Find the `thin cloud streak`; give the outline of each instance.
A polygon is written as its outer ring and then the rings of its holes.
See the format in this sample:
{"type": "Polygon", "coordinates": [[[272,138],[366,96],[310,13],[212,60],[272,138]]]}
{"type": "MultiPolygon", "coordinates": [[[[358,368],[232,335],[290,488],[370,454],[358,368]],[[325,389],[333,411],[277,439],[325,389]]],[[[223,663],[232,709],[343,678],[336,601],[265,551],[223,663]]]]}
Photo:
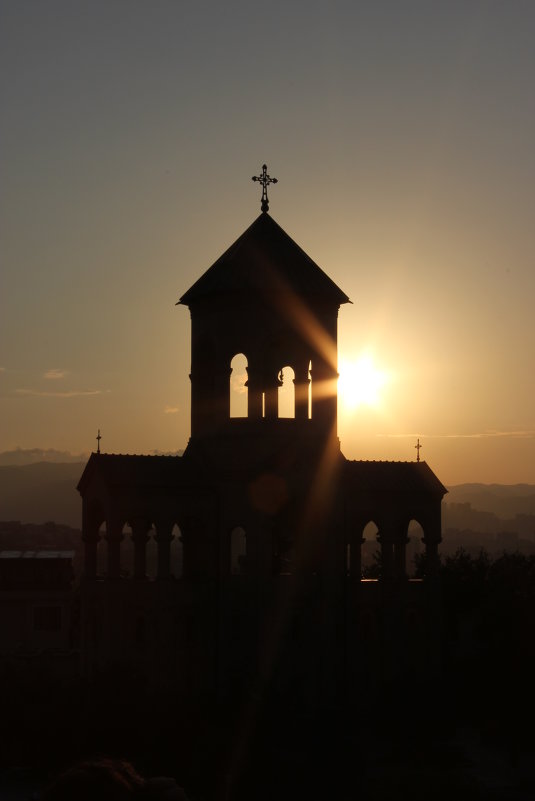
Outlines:
{"type": "Polygon", "coordinates": [[[179,407],[176,407],[166,406],[164,410],[165,415],[166,414],[175,414],[179,412],[180,411],[179,407]]]}
{"type": "Polygon", "coordinates": [[[28,389],[16,389],[15,393],[21,396],[43,397],[64,398],[68,398],[90,396],[100,395],[111,391],[109,390],[89,390],[85,391],[81,390],[75,390],[60,392],[41,391],[28,389]]]}
{"type": "Polygon", "coordinates": [[[53,368],[48,370],[43,374],[43,378],[50,380],[54,380],[63,379],[68,373],[68,371],[61,369],[57,368],[53,368]]]}
{"type": "Polygon", "coordinates": [[[428,439],[479,439],[504,438],[527,439],[535,438],[535,430],[522,430],[518,431],[494,431],[478,432],[462,434],[458,433],[446,434],[424,434],[420,432],[400,434],[376,434],[376,438],[400,438],[402,439],[418,437],[428,439]]]}

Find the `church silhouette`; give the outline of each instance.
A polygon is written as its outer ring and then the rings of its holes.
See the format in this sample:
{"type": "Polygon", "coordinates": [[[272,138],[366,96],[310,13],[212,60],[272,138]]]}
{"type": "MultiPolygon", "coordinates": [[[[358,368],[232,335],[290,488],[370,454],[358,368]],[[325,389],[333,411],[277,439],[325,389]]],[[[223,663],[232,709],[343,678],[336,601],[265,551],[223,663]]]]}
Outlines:
{"type": "Polygon", "coordinates": [[[363,681],[393,678],[417,664],[419,670],[433,669],[436,630],[438,546],[441,540],[441,501],[446,489],[425,462],[377,462],[346,460],[337,437],[337,310],[350,299],[268,214],[267,187],[272,180],[262,168],[262,213],[179,300],[191,314],[191,437],[182,457],[92,453],[78,485],[83,501],[84,576],[81,588],[81,649],[83,674],[89,679],[114,666],[135,668],[155,690],[169,687],[185,697],[228,701],[249,693],[307,707],[335,706],[358,698],[363,681]],[[425,576],[418,581],[407,579],[406,554],[409,521],[417,521],[423,530],[425,576]],[[364,528],[372,520],[378,528],[380,579],[362,580],[361,555],[364,528]],[[243,416],[231,416],[231,387],[240,383],[243,416]],[[283,413],[279,402],[282,385],[289,389],[290,409],[283,413]]]}

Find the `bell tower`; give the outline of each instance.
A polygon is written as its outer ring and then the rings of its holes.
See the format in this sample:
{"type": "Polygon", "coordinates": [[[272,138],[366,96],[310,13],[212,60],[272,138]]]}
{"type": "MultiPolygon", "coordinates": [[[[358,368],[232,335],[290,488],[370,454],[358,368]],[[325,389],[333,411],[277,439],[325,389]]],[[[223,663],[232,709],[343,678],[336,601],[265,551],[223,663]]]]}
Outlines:
{"type": "Polygon", "coordinates": [[[268,214],[267,179],[265,164],[264,175],[253,179],[263,181],[262,212],[252,224],[180,299],[179,303],[189,307],[192,327],[191,364],[191,445],[203,443],[203,450],[217,448],[230,438],[234,449],[244,440],[247,449],[258,448],[265,454],[284,442],[300,440],[321,443],[337,439],[337,321],[339,307],[350,300],[268,214]],[[232,419],[230,405],[231,362],[237,354],[244,354],[247,364],[247,412],[245,417],[232,419]],[[284,366],[292,368],[294,376],[294,416],[280,417],[278,394],[284,366]]]}
{"type": "Polygon", "coordinates": [[[340,306],[350,300],[268,214],[267,188],[271,180],[266,167],[255,179],[262,184],[261,214],[179,300],[191,314],[191,437],[183,456],[113,454],[93,452],[78,486],[83,499],[84,580],[81,586],[81,640],[83,671],[90,678],[105,667],[132,661],[158,691],[165,684],[187,702],[223,700],[226,717],[229,699],[243,722],[242,709],[260,711],[264,702],[281,711],[328,709],[346,710],[349,701],[358,709],[362,687],[375,686],[382,670],[388,687],[418,667],[434,670],[439,598],[433,576],[438,571],[442,497],[447,490],[418,455],[415,462],[369,462],[348,460],[342,455],[337,434],[337,319],[340,306]],[[425,563],[430,582],[410,584],[405,570],[410,521],[416,521],[424,531],[425,563]],[[364,533],[369,522],[375,523],[381,555],[381,584],[361,583],[364,533]],[[244,404],[238,417],[231,405],[232,370],[239,355],[244,404]],[[149,547],[157,550],[155,582],[148,579],[149,547]],[[423,632],[419,648],[411,615],[418,597],[418,630],[423,632]],[[293,381],[290,411],[282,403],[289,378],[293,381]],[[107,567],[99,565],[104,547],[107,567]],[[136,634],[139,614],[143,637],[136,634]],[[238,706],[244,692],[247,707],[238,706]],[[127,526],[132,531],[130,555],[127,526]]]}

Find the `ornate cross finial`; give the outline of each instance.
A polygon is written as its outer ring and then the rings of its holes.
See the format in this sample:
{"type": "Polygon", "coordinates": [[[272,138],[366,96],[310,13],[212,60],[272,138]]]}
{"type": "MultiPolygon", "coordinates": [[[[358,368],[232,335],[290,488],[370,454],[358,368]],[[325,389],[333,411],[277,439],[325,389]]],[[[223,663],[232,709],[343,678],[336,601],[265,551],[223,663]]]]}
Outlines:
{"type": "Polygon", "coordinates": [[[100,433],[100,429],[98,429],[97,438],[96,436],[97,444],[97,454],[100,454],[100,441],[102,438],[100,433]]]}
{"type": "Polygon", "coordinates": [[[267,166],[265,163],[262,168],[262,172],[261,175],[252,177],[253,182],[259,181],[262,185],[261,211],[265,213],[269,210],[269,205],[268,201],[267,188],[270,183],[276,184],[278,181],[278,179],[270,177],[267,173],[267,166]]]}
{"type": "Polygon", "coordinates": [[[418,443],[414,446],[417,451],[417,462],[420,462],[420,450],[422,447],[418,437],[417,442],[418,443]]]}

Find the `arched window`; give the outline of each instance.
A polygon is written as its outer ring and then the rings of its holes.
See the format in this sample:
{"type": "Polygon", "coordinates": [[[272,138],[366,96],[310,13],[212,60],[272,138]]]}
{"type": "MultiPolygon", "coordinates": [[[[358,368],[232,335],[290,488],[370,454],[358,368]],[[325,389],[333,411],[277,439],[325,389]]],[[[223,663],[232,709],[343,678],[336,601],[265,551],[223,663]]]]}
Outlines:
{"type": "Polygon", "coordinates": [[[233,357],[231,364],[230,387],[230,418],[243,418],[248,416],[248,395],[247,384],[247,358],[242,352],[233,357]]]}
{"type": "Polygon", "coordinates": [[[178,579],[183,577],[183,545],[180,528],[175,524],[172,530],[172,534],[173,538],[171,542],[170,551],[170,571],[171,575],[178,579]]]}
{"type": "Polygon", "coordinates": [[[236,527],[231,531],[230,540],[230,568],[231,574],[236,575],[246,573],[246,558],[247,554],[246,537],[246,531],[241,527],[236,527]]]}
{"type": "Polygon", "coordinates": [[[379,555],[380,547],[377,538],[379,529],[374,521],[369,521],[364,528],[362,532],[362,537],[365,541],[362,545],[361,549],[362,571],[364,576],[370,578],[375,578],[379,575],[380,569],[379,555]]]}
{"type": "Polygon", "coordinates": [[[424,546],[422,542],[425,533],[421,524],[417,521],[413,519],[408,523],[407,538],[410,540],[406,547],[406,572],[409,577],[414,577],[417,573],[418,562],[422,557],[424,553],[424,546]]]}
{"type": "Polygon", "coordinates": [[[295,374],[293,368],[289,366],[285,366],[279,373],[279,380],[281,384],[278,388],[278,418],[295,418],[295,382],[294,384],[295,374]]]}

